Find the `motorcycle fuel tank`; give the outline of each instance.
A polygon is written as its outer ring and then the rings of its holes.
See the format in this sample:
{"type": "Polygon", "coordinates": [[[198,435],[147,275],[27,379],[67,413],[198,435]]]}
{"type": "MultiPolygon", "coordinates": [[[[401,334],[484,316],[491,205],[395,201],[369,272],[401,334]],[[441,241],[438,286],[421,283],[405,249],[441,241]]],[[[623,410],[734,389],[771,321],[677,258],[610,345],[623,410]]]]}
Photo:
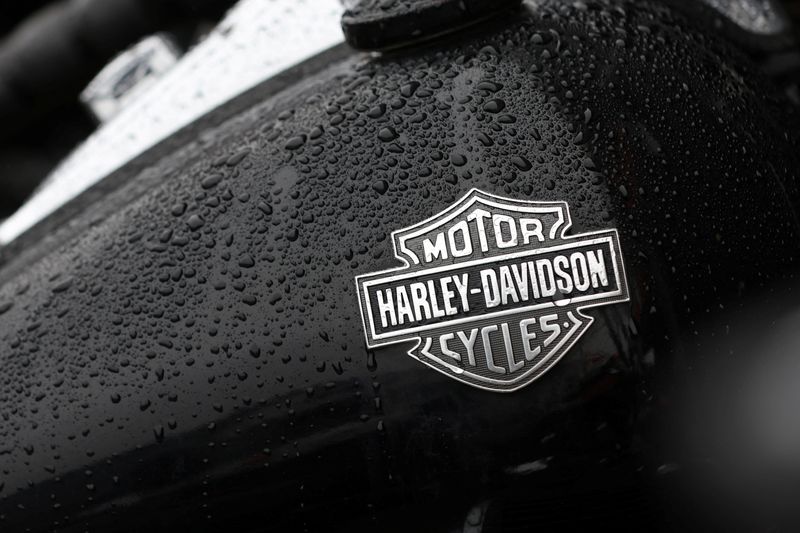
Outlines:
{"type": "Polygon", "coordinates": [[[0,528],[4,531],[471,531],[699,529],[709,523],[749,528],[792,519],[743,490],[718,490],[720,485],[774,488],[776,478],[729,467],[782,456],[741,436],[772,434],[740,412],[785,428],[795,419],[763,416],[778,409],[750,405],[738,378],[765,375],[758,383],[774,383],[768,340],[791,338],[799,251],[797,114],[794,105],[756,65],[751,43],[736,44],[736,26],[708,8],[683,9],[668,3],[610,0],[581,2],[537,1],[510,8],[445,36],[434,23],[430,39],[376,54],[336,48],[288,80],[268,82],[251,92],[234,115],[186,130],[148,161],[118,172],[116,186],[92,189],[68,224],[26,244],[0,270],[0,528]]]}

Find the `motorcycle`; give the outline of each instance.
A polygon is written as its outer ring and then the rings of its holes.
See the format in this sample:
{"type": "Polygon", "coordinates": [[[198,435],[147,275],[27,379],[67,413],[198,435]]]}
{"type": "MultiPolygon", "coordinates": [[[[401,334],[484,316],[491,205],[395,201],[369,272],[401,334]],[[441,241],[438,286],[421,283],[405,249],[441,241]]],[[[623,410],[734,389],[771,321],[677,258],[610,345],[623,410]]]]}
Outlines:
{"type": "Polygon", "coordinates": [[[518,2],[395,1],[350,4],[340,20],[348,43],[332,46],[252,88],[145,149],[114,171],[102,165],[96,180],[39,220],[8,219],[0,282],[0,527],[7,531],[368,531],[475,532],[616,530],[746,531],[793,530],[797,517],[799,419],[796,414],[797,262],[800,252],[798,169],[798,51],[788,7],[767,1],[545,0],[518,2]]]}

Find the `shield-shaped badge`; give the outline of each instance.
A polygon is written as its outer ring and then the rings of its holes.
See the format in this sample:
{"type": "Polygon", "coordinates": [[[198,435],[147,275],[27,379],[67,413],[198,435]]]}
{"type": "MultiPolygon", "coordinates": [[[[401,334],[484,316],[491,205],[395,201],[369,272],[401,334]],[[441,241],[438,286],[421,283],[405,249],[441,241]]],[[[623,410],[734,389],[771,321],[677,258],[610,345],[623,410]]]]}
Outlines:
{"type": "Polygon", "coordinates": [[[358,276],[356,281],[367,346],[372,349],[396,343],[413,342],[408,355],[452,378],[482,389],[499,392],[515,392],[543,375],[567,353],[594,321],[582,309],[628,301],[628,291],[618,235],[615,229],[566,236],[571,224],[569,208],[566,202],[534,202],[502,198],[474,189],[456,203],[431,218],[392,234],[395,255],[404,265],[395,269],[358,276]]]}

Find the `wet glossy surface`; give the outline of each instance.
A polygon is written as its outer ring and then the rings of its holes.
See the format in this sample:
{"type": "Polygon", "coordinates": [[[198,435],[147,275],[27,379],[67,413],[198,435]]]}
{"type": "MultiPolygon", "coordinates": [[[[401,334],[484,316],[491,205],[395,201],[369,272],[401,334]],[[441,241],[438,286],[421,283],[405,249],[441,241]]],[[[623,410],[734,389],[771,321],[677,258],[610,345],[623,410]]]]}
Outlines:
{"type": "Polygon", "coordinates": [[[738,323],[759,324],[762,332],[791,305],[798,249],[796,113],[738,52],[666,8],[644,3],[583,4],[553,2],[436,45],[381,58],[354,56],[231,119],[150,167],[103,202],[118,206],[108,217],[89,212],[73,221],[74,239],[54,251],[23,267],[11,261],[0,275],[0,517],[3,531],[36,531],[516,531],[598,527],[683,529],[675,472],[681,473],[679,407],[695,369],[745,346],[738,323]],[[576,233],[611,227],[620,229],[632,302],[589,312],[597,321],[566,358],[537,383],[513,395],[495,395],[453,382],[406,356],[402,347],[365,351],[354,284],[355,275],[394,267],[389,232],[437,213],[474,187],[507,197],[569,201],[576,233]]]}

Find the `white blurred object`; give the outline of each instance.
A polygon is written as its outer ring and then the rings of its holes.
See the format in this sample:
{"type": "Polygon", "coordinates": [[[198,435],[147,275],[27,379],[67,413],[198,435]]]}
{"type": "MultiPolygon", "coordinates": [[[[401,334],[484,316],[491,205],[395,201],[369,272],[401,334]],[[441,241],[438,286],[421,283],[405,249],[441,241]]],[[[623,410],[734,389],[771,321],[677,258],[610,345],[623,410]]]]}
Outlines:
{"type": "Polygon", "coordinates": [[[105,123],[53,171],[44,184],[18,211],[0,224],[0,245],[7,244],[51,213],[104,177],[168,136],[239,94],[282,71],[341,42],[343,38],[339,22],[343,8],[338,0],[241,0],[224,18],[208,37],[188,53],[168,72],[119,111],[112,119],[105,123]]]}
{"type": "Polygon", "coordinates": [[[779,6],[772,0],[704,0],[707,4],[716,9],[745,30],[751,32],[764,35],[771,35],[780,33],[786,30],[788,26],[787,18],[779,6]]]}
{"type": "Polygon", "coordinates": [[[149,89],[177,63],[181,54],[174,42],[166,36],[160,34],[146,37],[112,60],[89,84],[80,95],[80,99],[91,111],[101,123],[109,120],[149,89]]]}

